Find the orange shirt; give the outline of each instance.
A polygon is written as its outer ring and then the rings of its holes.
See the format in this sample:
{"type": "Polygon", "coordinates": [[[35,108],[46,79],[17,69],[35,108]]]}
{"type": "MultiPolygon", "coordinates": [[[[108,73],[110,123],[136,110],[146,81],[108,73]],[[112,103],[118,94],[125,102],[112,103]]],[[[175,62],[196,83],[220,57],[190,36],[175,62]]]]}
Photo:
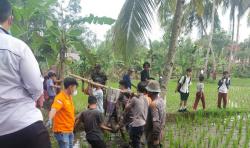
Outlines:
{"type": "Polygon", "coordinates": [[[74,106],[72,96],[68,96],[64,91],[61,91],[55,98],[53,104],[52,103],[52,108],[56,109],[57,112],[56,113],[53,120],[53,132],[58,132],[69,133],[73,132],[75,119],[74,110],[74,106]]]}
{"type": "Polygon", "coordinates": [[[152,99],[147,95],[145,95],[147,99],[149,106],[152,102],[152,99]]]}

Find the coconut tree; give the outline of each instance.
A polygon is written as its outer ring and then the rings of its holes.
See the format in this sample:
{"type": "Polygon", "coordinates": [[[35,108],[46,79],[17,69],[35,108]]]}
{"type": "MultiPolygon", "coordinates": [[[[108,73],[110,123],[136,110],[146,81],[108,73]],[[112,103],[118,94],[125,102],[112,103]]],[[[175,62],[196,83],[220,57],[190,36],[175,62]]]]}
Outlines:
{"type": "Polygon", "coordinates": [[[208,67],[209,53],[212,52],[213,62],[213,66],[212,71],[215,72],[216,68],[216,64],[215,57],[213,49],[212,41],[213,37],[214,28],[215,14],[217,5],[217,1],[215,0],[213,0],[212,11],[212,17],[211,26],[211,30],[209,35],[208,46],[206,54],[205,64],[204,69],[205,73],[209,72],[207,70],[208,67]]]}
{"type": "Polygon", "coordinates": [[[160,15],[160,20],[171,20],[171,22],[166,23],[166,21],[161,21],[161,25],[163,26],[167,24],[171,24],[171,30],[169,46],[166,50],[166,57],[164,62],[163,73],[163,82],[161,87],[163,92],[162,96],[165,97],[166,91],[166,87],[171,76],[176,52],[176,48],[179,35],[183,27],[182,26],[184,10],[188,7],[190,3],[197,4],[195,7],[197,11],[202,11],[202,7],[197,7],[202,4],[202,0],[193,0],[185,4],[185,0],[157,0],[159,1],[151,0],[126,0],[120,13],[113,30],[113,38],[114,50],[122,55],[126,62],[135,49],[139,42],[140,43],[147,40],[147,33],[151,28],[151,23],[153,19],[154,10],[159,10],[158,11],[160,15]],[[164,9],[157,9],[158,6],[164,9]]]}
{"type": "Polygon", "coordinates": [[[172,29],[171,33],[170,42],[167,54],[166,53],[166,58],[163,70],[163,76],[161,90],[162,88],[162,96],[165,97],[166,95],[166,90],[167,92],[166,86],[167,86],[172,74],[174,61],[175,60],[176,50],[177,43],[179,34],[180,34],[181,28],[181,21],[183,14],[183,9],[185,1],[186,0],[177,0],[176,8],[175,10],[174,17],[172,25],[172,29]]]}
{"type": "Polygon", "coordinates": [[[223,8],[224,14],[229,8],[230,14],[230,18],[231,24],[232,34],[231,39],[232,37],[232,41],[234,41],[235,33],[235,19],[236,11],[239,1],[240,0],[224,0],[223,3],[223,8]]]}
{"type": "Polygon", "coordinates": [[[232,27],[231,25],[232,31],[232,44],[234,44],[235,40],[234,41],[235,35],[235,23],[236,19],[235,18],[236,14],[236,10],[238,11],[237,20],[237,24],[236,41],[236,45],[231,46],[234,48],[230,49],[230,54],[228,66],[228,70],[230,71],[232,66],[232,64],[234,57],[234,50],[235,52],[234,46],[235,48],[239,41],[239,34],[240,22],[242,17],[248,10],[250,6],[250,2],[247,0],[226,0],[223,2],[223,6],[225,10],[229,8],[230,8],[230,19],[232,23],[232,27]]]}
{"type": "Polygon", "coordinates": [[[131,58],[130,58],[134,50],[142,43],[147,40],[146,36],[149,30],[150,32],[150,29],[151,31],[154,12],[156,9],[156,2],[153,0],[126,0],[121,10],[117,20],[113,29],[113,45],[115,53],[119,53],[115,55],[122,55],[123,59],[127,64],[130,62],[131,58]]]}
{"type": "MultiPolygon", "coordinates": [[[[250,6],[250,1],[248,0],[239,0],[238,6],[237,9],[238,7],[237,11],[238,9],[237,22],[237,28],[236,41],[237,45],[239,42],[239,34],[240,22],[242,18],[243,15],[249,10],[250,6]]],[[[250,11],[249,14],[250,16],[250,11]]]]}
{"type": "Polygon", "coordinates": [[[214,33],[215,28],[220,29],[219,18],[217,10],[218,5],[221,3],[221,0],[206,0],[202,2],[203,4],[204,5],[199,4],[201,5],[194,4],[190,6],[204,6],[204,9],[200,8],[200,12],[198,10],[194,9],[193,9],[191,13],[189,12],[187,13],[187,17],[184,13],[184,20],[186,20],[187,24],[191,30],[193,26],[196,26],[198,29],[200,33],[201,37],[205,37],[208,38],[206,43],[203,46],[207,49],[204,63],[204,67],[205,73],[207,72],[210,53],[212,54],[212,61],[213,65],[212,68],[214,72],[216,69],[216,59],[214,51],[212,45],[213,31],[214,33]],[[211,30],[209,34],[207,33],[207,29],[209,25],[210,23],[210,30],[211,30]],[[204,10],[202,14],[203,15],[199,14],[202,12],[201,10],[204,10]]]}
{"type": "MultiPolygon", "coordinates": [[[[231,23],[232,37],[231,35],[232,44],[234,44],[235,30],[235,20],[236,10],[238,6],[239,2],[239,0],[224,0],[223,3],[224,12],[226,12],[226,10],[230,9],[230,19],[231,23]]],[[[228,71],[231,71],[232,64],[234,55],[232,54],[234,54],[233,51],[235,49],[232,49],[234,48],[230,49],[230,53],[228,65],[228,71]]],[[[235,45],[231,46],[234,47],[234,46],[235,45]]]]}

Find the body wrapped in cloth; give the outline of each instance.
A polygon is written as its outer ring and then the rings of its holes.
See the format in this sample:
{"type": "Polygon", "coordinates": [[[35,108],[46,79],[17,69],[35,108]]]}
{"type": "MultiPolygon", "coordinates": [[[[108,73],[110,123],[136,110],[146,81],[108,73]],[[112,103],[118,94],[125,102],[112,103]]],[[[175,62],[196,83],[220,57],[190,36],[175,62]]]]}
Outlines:
{"type": "Polygon", "coordinates": [[[131,115],[130,112],[125,112],[125,107],[131,97],[131,92],[121,92],[120,90],[112,89],[108,89],[107,92],[107,111],[105,116],[106,120],[106,124],[114,129],[120,129],[120,131],[122,135],[123,139],[125,137],[124,133],[125,131],[124,127],[128,128],[129,123],[133,122],[132,121],[131,115]]]}

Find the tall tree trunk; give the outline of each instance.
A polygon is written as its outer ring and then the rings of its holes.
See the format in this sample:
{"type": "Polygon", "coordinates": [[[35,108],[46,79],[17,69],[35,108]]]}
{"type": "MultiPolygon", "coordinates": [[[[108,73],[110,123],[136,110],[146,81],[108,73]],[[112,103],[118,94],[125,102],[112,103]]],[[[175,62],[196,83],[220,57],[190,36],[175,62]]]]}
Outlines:
{"type": "Polygon", "coordinates": [[[209,37],[208,43],[208,47],[205,60],[204,70],[205,74],[208,74],[208,69],[209,55],[211,51],[212,53],[213,62],[213,66],[212,69],[214,73],[216,69],[216,63],[215,56],[213,50],[212,42],[214,29],[215,14],[216,6],[216,2],[217,4],[216,0],[213,0],[212,16],[211,27],[211,31],[209,37]]]}
{"type": "Polygon", "coordinates": [[[232,36],[231,40],[232,38],[232,43],[233,45],[231,50],[230,51],[230,55],[228,65],[228,71],[231,72],[233,60],[234,60],[234,54],[233,56],[234,46],[234,41],[235,27],[235,15],[233,12],[232,23],[232,36]]]}
{"type": "Polygon", "coordinates": [[[215,53],[213,49],[213,47],[211,44],[211,50],[213,62],[212,68],[213,74],[213,80],[216,80],[216,72],[217,74],[216,69],[216,64],[215,53]]]}
{"type": "Polygon", "coordinates": [[[172,25],[172,28],[170,42],[169,49],[166,55],[166,57],[163,72],[163,76],[161,88],[162,92],[161,94],[163,98],[165,98],[167,89],[167,86],[172,74],[174,61],[175,59],[176,51],[176,47],[181,28],[181,21],[183,14],[183,8],[185,1],[186,0],[177,0],[177,3],[174,18],[172,25]]]}
{"type": "MultiPolygon", "coordinates": [[[[237,30],[236,30],[237,32],[236,32],[236,45],[238,46],[239,44],[240,21],[241,21],[241,16],[240,16],[240,12],[238,12],[238,15],[237,15],[237,30]]],[[[234,49],[232,56],[234,56],[236,51],[235,51],[235,48],[234,49]]],[[[244,70],[244,64],[242,65],[244,70]]],[[[239,11],[239,10],[238,10],[239,11]]],[[[235,47],[235,46],[234,47],[235,47]]],[[[237,47],[236,47],[237,48],[237,47]]],[[[231,70],[231,69],[230,70],[231,70]]]]}
{"type": "Polygon", "coordinates": [[[60,80],[63,80],[64,78],[65,73],[65,69],[66,53],[67,52],[66,41],[65,32],[62,32],[61,41],[59,42],[61,42],[60,57],[59,68],[60,66],[58,76],[60,80]]]}
{"type": "Polygon", "coordinates": [[[235,31],[235,14],[233,14],[232,21],[232,41],[234,41],[235,31]]]}
{"type": "Polygon", "coordinates": [[[65,67],[65,62],[66,56],[65,58],[66,51],[65,47],[62,47],[60,51],[60,59],[59,66],[58,77],[61,81],[64,77],[65,67]]]}
{"type": "Polygon", "coordinates": [[[237,20],[238,18],[237,23],[237,28],[236,41],[237,45],[239,42],[239,33],[240,29],[239,31],[240,27],[240,23],[241,17],[240,19],[240,14],[238,14],[238,16],[237,20]]]}
{"type": "MultiPolygon", "coordinates": [[[[66,54],[67,50],[66,43],[66,31],[65,33],[66,29],[64,15],[64,10],[62,4],[60,6],[62,18],[61,17],[62,21],[61,19],[62,27],[64,29],[60,30],[62,31],[60,39],[60,47],[61,45],[60,54],[59,69],[58,78],[61,80],[65,79],[64,78],[65,68],[66,54]]],[[[61,87],[63,86],[61,82],[61,87]]]]}
{"type": "MultiPolygon", "coordinates": [[[[230,53],[229,58],[228,67],[227,69],[230,73],[231,71],[233,59],[233,49],[230,49],[230,53]]],[[[235,46],[231,47],[234,48],[234,47],[235,46]]]]}
{"type": "MultiPolygon", "coordinates": [[[[211,72],[208,71],[208,65],[209,57],[210,49],[208,46],[205,59],[204,72],[205,75],[211,72]]],[[[209,78],[208,76],[207,78],[209,78]]]]}
{"type": "Polygon", "coordinates": [[[149,46],[150,50],[149,51],[150,65],[152,65],[154,61],[153,49],[152,42],[149,38],[149,46]]]}

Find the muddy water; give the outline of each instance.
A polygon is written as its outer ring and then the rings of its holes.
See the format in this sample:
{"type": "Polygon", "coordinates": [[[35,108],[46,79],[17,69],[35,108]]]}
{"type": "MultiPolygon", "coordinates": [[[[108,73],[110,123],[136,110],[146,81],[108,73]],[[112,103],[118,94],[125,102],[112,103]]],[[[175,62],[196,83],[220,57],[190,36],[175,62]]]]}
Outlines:
{"type": "MultiPolygon", "coordinates": [[[[107,148],[126,148],[128,147],[128,143],[127,143],[121,138],[122,136],[118,133],[116,134],[105,134],[105,138],[104,138],[106,142],[107,148]]],[[[88,143],[85,137],[85,132],[80,132],[75,135],[75,141],[74,148],[91,148],[88,143]]]]}
{"type": "MultiPolygon", "coordinates": [[[[176,122],[166,122],[166,132],[164,142],[164,147],[183,147],[187,146],[192,147],[198,147],[207,148],[214,147],[216,148],[225,147],[229,148],[234,147],[250,147],[250,127],[247,126],[250,125],[250,113],[238,114],[232,116],[214,117],[208,117],[182,118],[176,122]]],[[[105,136],[106,143],[108,148],[122,148],[124,143],[122,139],[120,134],[110,134],[105,136]]],[[[85,133],[81,132],[76,134],[76,139],[74,148],[89,148],[88,144],[85,138],[85,133]]]]}

